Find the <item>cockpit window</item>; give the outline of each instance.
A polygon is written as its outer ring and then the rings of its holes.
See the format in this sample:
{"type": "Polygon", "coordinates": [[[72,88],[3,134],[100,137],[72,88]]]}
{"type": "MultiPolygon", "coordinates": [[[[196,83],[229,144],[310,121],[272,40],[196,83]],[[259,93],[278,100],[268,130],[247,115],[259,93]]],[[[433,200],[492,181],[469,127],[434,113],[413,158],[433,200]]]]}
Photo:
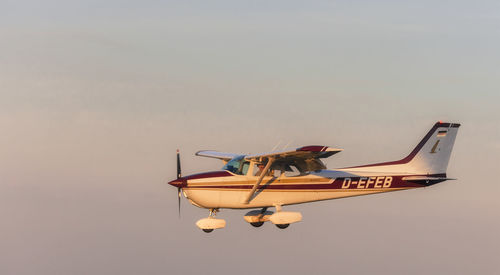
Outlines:
{"type": "Polygon", "coordinates": [[[238,175],[246,175],[247,172],[249,167],[249,162],[244,160],[244,156],[238,156],[229,161],[226,165],[224,165],[222,169],[238,175]]]}

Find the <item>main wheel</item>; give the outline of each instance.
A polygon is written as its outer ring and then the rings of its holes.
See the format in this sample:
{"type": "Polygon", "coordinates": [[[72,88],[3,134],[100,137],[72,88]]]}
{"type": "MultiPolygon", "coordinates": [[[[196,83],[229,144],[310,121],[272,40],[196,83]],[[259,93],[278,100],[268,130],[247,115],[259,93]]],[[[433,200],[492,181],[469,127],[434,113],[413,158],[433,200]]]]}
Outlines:
{"type": "Polygon", "coordinates": [[[256,227],[260,227],[265,223],[263,222],[253,222],[249,224],[253,225],[252,226],[256,227]]]}
{"type": "Polygon", "coordinates": [[[281,229],[285,229],[290,225],[288,224],[276,224],[277,227],[281,229]]]}
{"type": "Polygon", "coordinates": [[[209,233],[213,231],[215,229],[202,229],[205,233],[209,233]]]}

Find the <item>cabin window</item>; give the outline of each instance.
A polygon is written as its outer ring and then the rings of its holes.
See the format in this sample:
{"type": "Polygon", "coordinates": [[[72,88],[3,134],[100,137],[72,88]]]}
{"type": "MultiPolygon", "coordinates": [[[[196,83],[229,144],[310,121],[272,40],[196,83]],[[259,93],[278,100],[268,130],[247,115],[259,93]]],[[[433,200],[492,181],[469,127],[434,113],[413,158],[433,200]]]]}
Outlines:
{"type": "Polygon", "coordinates": [[[248,161],[244,161],[241,167],[241,171],[240,175],[246,175],[250,166],[250,163],[248,161]]]}
{"type": "Polygon", "coordinates": [[[284,172],[284,176],[287,177],[294,177],[302,175],[302,174],[298,168],[296,166],[292,165],[288,165],[288,166],[284,172]]]}
{"type": "Polygon", "coordinates": [[[238,175],[246,175],[247,172],[249,168],[250,164],[249,162],[244,160],[244,156],[238,156],[229,161],[226,165],[224,165],[222,169],[238,175]]]}

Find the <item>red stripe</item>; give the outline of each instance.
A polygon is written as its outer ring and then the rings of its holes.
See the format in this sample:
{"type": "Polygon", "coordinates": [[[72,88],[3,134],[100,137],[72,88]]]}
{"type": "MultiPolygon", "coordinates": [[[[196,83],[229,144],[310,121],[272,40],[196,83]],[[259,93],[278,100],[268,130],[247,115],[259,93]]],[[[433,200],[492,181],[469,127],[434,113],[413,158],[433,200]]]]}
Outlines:
{"type": "Polygon", "coordinates": [[[233,176],[232,174],[226,171],[222,170],[223,171],[217,171],[200,173],[187,176],[182,178],[184,180],[190,180],[206,178],[221,177],[233,176]]]}
{"type": "MultiPolygon", "coordinates": [[[[415,188],[427,186],[427,185],[414,182],[403,181],[402,178],[407,176],[392,176],[392,181],[390,187],[382,188],[374,188],[375,183],[373,181],[368,188],[358,188],[358,184],[350,184],[349,188],[341,188],[345,178],[337,178],[333,183],[327,184],[278,184],[262,185],[257,188],[260,190],[266,189],[273,190],[302,190],[306,189],[313,190],[375,190],[397,188],[415,188]]],[[[197,185],[193,186],[188,185],[187,188],[225,189],[251,189],[254,185],[225,185],[207,186],[197,185]]],[[[351,182],[359,182],[360,178],[364,180],[364,186],[366,186],[369,177],[351,177],[351,182]]],[[[442,174],[437,175],[430,175],[433,176],[440,177],[442,174]]],[[[424,176],[422,175],[414,175],[417,176],[424,176]]],[[[435,182],[428,185],[430,185],[436,183],[435,182]]]]}

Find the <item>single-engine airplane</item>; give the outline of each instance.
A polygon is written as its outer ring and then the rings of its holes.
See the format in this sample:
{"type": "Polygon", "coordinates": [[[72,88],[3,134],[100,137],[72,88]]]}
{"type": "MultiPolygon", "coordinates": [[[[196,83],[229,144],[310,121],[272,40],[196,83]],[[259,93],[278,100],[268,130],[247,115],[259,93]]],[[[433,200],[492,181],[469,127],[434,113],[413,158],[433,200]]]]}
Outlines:
{"type": "Polygon", "coordinates": [[[395,191],[425,187],[448,180],[446,172],[451,153],[460,123],[437,122],[408,156],[400,160],[328,170],[321,160],[339,153],[342,149],[314,145],[301,147],[294,150],[286,150],[250,155],[244,155],[211,151],[199,151],[195,155],[223,160],[224,165],[220,171],[200,173],[182,177],[179,154],[177,150],[177,178],[168,183],[178,188],[179,210],[181,193],[194,205],[203,208],[209,209],[209,216],[198,221],[196,225],[205,232],[211,232],[215,229],[223,228],[226,224],[225,220],[216,218],[216,214],[221,208],[236,209],[249,209],[258,208],[245,214],[244,219],[254,227],[260,227],[268,220],[283,230],[293,223],[303,220],[300,212],[283,211],[283,206],[325,200],[395,191]],[[267,209],[274,206],[276,213],[267,209]]]}

